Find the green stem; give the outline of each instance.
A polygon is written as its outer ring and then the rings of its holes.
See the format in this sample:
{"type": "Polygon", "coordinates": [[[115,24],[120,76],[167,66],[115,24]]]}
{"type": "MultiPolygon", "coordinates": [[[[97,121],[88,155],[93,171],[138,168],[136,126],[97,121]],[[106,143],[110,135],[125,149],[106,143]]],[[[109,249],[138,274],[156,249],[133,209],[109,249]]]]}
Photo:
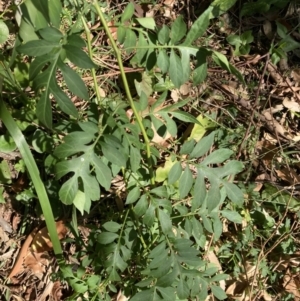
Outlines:
{"type": "MultiPolygon", "coordinates": [[[[93,54],[92,49],[90,35],[91,33],[89,29],[83,16],[81,16],[81,20],[82,20],[84,26],[87,39],[88,47],[88,51],[91,61],[92,59],[93,54]]],[[[93,68],[91,69],[94,85],[94,89],[96,93],[97,97],[97,104],[99,104],[101,98],[97,81],[96,75],[95,68],[93,68]]]]}
{"type": "Polygon", "coordinates": [[[54,253],[57,257],[59,264],[63,264],[62,255],[62,250],[61,246],[56,229],[56,226],[51,206],[46,192],[45,187],[40,177],[40,174],[38,168],[27,143],[22,133],[6,107],[2,99],[0,99],[0,118],[16,144],[20,152],[30,176],[35,188],[45,219],[47,227],[53,246],[54,253]]]}
{"type": "Polygon", "coordinates": [[[121,75],[125,90],[126,95],[137,122],[141,130],[146,146],[146,152],[147,160],[149,171],[151,184],[154,185],[155,181],[154,174],[152,166],[151,156],[150,141],[148,137],[144,125],[143,127],[141,116],[139,115],[134,103],[129,87],[124,68],[122,60],[121,53],[115,42],[114,38],[113,38],[101,9],[98,4],[97,0],[95,0],[94,5],[100,18],[101,22],[108,37],[112,47],[116,55],[116,56],[120,70],[121,75]]]}

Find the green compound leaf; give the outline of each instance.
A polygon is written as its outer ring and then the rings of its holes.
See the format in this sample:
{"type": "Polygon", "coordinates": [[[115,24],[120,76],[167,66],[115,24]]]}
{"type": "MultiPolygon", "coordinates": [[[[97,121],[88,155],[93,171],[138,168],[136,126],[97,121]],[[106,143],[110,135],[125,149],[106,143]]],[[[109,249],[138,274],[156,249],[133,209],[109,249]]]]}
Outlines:
{"type": "Polygon", "coordinates": [[[241,73],[233,66],[229,63],[226,57],[226,56],[221,53],[214,51],[213,52],[212,57],[215,62],[221,67],[234,75],[245,85],[245,81],[241,73]]]}
{"type": "Polygon", "coordinates": [[[68,35],[67,40],[67,44],[75,46],[79,48],[85,47],[86,45],[85,41],[84,41],[78,33],[73,33],[75,34],[68,35]]]}
{"type": "Polygon", "coordinates": [[[237,205],[240,206],[242,205],[244,201],[244,197],[243,193],[240,188],[236,185],[235,184],[224,181],[223,180],[223,184],[226,190],[227,195],[229,199],[237,205]]]}
{"type": "MultiPolygon", "coordinates": [[[[73,204],[73,202],[78,191],[78,182],[76,178],[74,177],[72,177],[63,184],[59,192],[59,195],[60,199],[64,204],[69,205],[73,204]]],[[[85,202],[85,199],[84,200],[85,202]]]]}
{"type": "Polygon", "coordinates": [[[171,31],[170,33],[171,39],[171,41],[174,45],[177,41],[178,42],[185,36],[187,28],[185,21],[184,21],[182,16],[179,16],[173,23],[171,27],[171,31]]]}
{"type": "Polygon", "coordinates": [[[115,222],[111,221],[105,223],[101,226],[105,229],[110,232],[117,232],[122,226],[119,224],[115,222]]]}
{"type": "Polygon", "coordinates": [[[36,107],[36,114],[38,118],[44,125],[50,129],[52,128],[52,112],[51,103],[49,97],[49,95],[45,90],[41,95],[36,107]]]}
{"type": "Polygon", "coordinates": [[[63,38],[63,34],[57,29],[52,27],[47,27],[39,30],[38,32],[44,40],[51,42],[59,43],[59,41],[63,38]]]}
{"type": "Polygon", "coordinates": [[[159,209],[159,219],[161,227],[162,230],[164,234],[167,234],[171,232],[172,230],[172,223],[169,215],[163,210],[159,209]]]}
{"type": "Polygon", "coordinates": [[[109,232],[103,232],[98,235],[98,242],[105,245],[111,243],[116,239],[120,236],[119,235],[115,233],[109,232]]]}
{"type": "Polygon", "coordinates": [[[60,0],[50,0],[52,1],[48,1],[49,13],[50,20],[53,26],[54,26],[57,28],[59,28],[61,23],[61,17],[62,9],[62,5],[60,0]]]}
{"type": "Polygon", "coordinates": [[[159,30],[158,35],[158,40],[160,44],[164,45],[168,43],[170,38],[170,30],[168,26],[164,25],[163,25],[161,29],[159,30]]]}
{"type": "Polygon", "coordinates": [[[198,169],[198,174],[195,182],[193,199],[192,200],[192,210],[193,212],[198,209],[200,208],[200,207],[204,202],[206,198],[207,194],[204,176],[201,170],[202,169],[198,169]]]}
{"type": "Polygon", "coordinates": [[[143,60],[145,60],[148,50],[148,43],[145,37],[143,32],[140,32],[136,50],[136,57],[138,62],[141,63],[142,63],[143,60]]]}
{"type": "Polygon", "coordinates": [[[193,184],[193,176],[191,171],[188,165],[187,165],[179,181],[179,198],[182,199],[186,197],[191,189],[191,188],[193,184]]]}
{"type": "Polygon", "coordinates": [[[206,197],[207,203],[207,208],[209,212],[218,207],[221,199],[220,189],[220,185],[218,180],[217,180],[211,176],[209,176],[209,180],[211,185],[210,188],[207,193],[207,199],[206,197]]]}
{"type": "Polygon", "coordinates": [[[107,190],[109,190],[111,183],[112,177],[111,172],[107,165],[105,165],[101,159],[95,154],[93,154],[92,159],[92,164],[94,165],[96,174],[97,182],[98,180],[99,184],[107,190]]]}
{"type": "Polygon", "coordinates": [[[121,18],[121,22],[123,23],[128,20],[133,16],[134,12],[134,4],[131,2],[130,1],[124,10],[121,18]]]}
{"type": "Polygon", "coordinates": [[[61,47],[59,43],[57,42],[52,42],[44,40],[33,40],[35,41],[30,41],[25,44],[18,47],[18,51],[24,54],[31,56],[37,57],[42,55],[49,54],[53,49],[57,47],[61,47]]]}
{"type": "Polygon", "coordinates": [[[230,157],[233,153],[233,151],[229,149],[219,149],[214,151],[203,160],[201,164],[204,165],[215,164],[222,163],[226,160],[230,158],[230,157]]]}
{"type": "Polygon", "coordinates": [[[35,58],[33,62],[30,64],[29,71],[29,79],[32,80],[37,76],[45,65],[47,63],[53,60],[53,57],[46,54],[47,55],[40,56],[35,58]]]}
{"type": "Polygon", "coordinates": [[[142,26],[147,29],[154,30],[156,26],[154,19],[151,17],[142,17],[144,18],[139,18],[135,19],[139,22],[139,24],[142,26]]]}
{"type": "Polygon", "coordinates": [[[191,74],[190,61],[190,52],[188,48],[182,47],[180,48],[181,56],[181,61],[183,73],[182,74],[182,80],[185,82],[189,80],[190,72],[191,74]]]}
{"type": "Polygon", "coordinates": [[[170,58],[170,62],[169,73],[171,81],[172,81],[176,88],[180,88],[180,87],[184,82],[182,79],[183,70],[180,58],[179,57],[177,54],[176,55],[173,49],[171,51],[170,58]]]}
{"type": "Polygon", "coordinates": [[[163,298],[164,301],[172,301],[176,300],[175,295],[175,289],[171,287],[157,287],[157,289],[160,293],[163,298]]]}
{"type": "Polygon", "coordinates": [[[190,29],[188,33],[184,42],[185,45],[190,45],[197,39],[203,35],[207,29],[209,24],[209,20],[210,14],[212,10],[212,7],[209,7],[194,23],[190,29]]]}
{"type": "Polygon", "coordinates": [[[187,122],[198,124],[199,124],[199,122],[195,117],[188,113],[183,111],[173,111],[171,112],[170,112],[173,116],[182,121],[187,122]]]}
{"type": "Polygon", "coordinates": [[[85,52],[79,48],[75,46],[71,45],[64,45],[63,47],[66,51],[67,58],[73,63],[77,66],[84,69],[88,69],[95,68],[96,66],[85,52]]]}
{"type": "Polygon", "coordinates": [[[86,87],[81,77],[72,69],[61,61],[59,61],[59,67],[61,70],[66,83],[70,91],[79,97],[85,100],[89,100],[89,95],[86,87]]]}
{"type": "Polygon", "coordinates": [[[189,288],[186,282],[183,278],[180,278],[177,288],[177,294],[179,298],[179,299],[183,300],[187,298],[188,298],[189,294],[189,288]]]}
{"type": "Polygon", "coordinates": [[[175,183],[180,177],[182,173],[182,169],[181,162],[177,161],[171,168],[168,174],[168,183],[171,185],[175,183]]]}
{"type": "Polygon", "coordinates": [[[151,203],[145,213],[144,217],[143,218],[143,223],[149,227],[151,227],[153,225],[155,218],[155,208],[151,203]]]}
{"type": "Polygon", "coordinates": [[[232,222],[241,224],[243,220],[242,216],[237,212],[235,211],[226,210],[222,210],[221,212],[222,216],[226,218],[227,219],[232,222]]]}
{"type": "Polygon", "coordinates": [[[7,134],[0,136],[0,152],[8,153],[12,152],[16,149],[16,145],[12,137],[7,134]]]}
{"type": "Polygon", "coordinates": [[[198,158],[202,156],[206,153],[207,153],[213,144],[214,140],[215,132],[212,132],[212,133],[198,141],[191,153],[190,156],[191,159],[196,158],[198,158]]]}
{"type": "Polygon", "coordinates": [[[50,86],[50,91],[53,95],[57,103],[63,112],[69,115],[71,115],[75,117],[76,119],[78,116],[78,112],[74,104],[71,100],[62,90],[58,85],[56,82],[55,78],[52,78],[50,86]]]}
{"type": "Polygon", "coordinates": [[[136,187],[132,189],[128,194],[126,199],[126,203],[125,203],[126,205],[131,204],[135,202],[139,199],[140,195],[141,194],[140,189],[139,187],[136,187]]]}
{"type": "Polygon", "coordinates": [[[82,215],[84,214],[84,212],[86,204],[86,198],[85,193],[80,190],[78,190],[74,198],[73,202],[72,202],[75,207],[79,210],[82,215]]]}
{"type": "Polygon", "coordinates": [[[7,41],[7,40],[9,36],[9,30],[6,24],[1,20],[0,21],[0,44],[1,44],[7,41]]]}
{"type": "Polygon", "coordinates": [[[157,65],[161,70],[162,73],[166,73],[169,70],[170,64],[169,58],[165,50],[166,49],[161,49],[159,52],[157,59],[157,65]]]}
{"type": "Polygon", "coordinates": [[[142,196],[135,206],[134,209],[135,214],[139,217],[145,214],[146,211],[149,205],[147,200],[147,196],[146,195],[142,195],[142,196]]]}
{"type": "Polygon", "coordinates": [[[126,28],[123,26],[119,26],[117,30],[117,38],[119,43],[122,44],[123,44],[125,39],[126,33],[126,28]]]}
{"type": "Polygon", "coordinates": [[[127,156],[125,153],[124,149],[119,148],[119,149],[108,144],[103,142],[100,142],[103,154],[106,159],[112,163],[120,167],[125,167],[126,165],[127,160],[127,156]]]}
{"type": "Polygon", "coordinates": [[[213,294],[217,299],[222,300],[227,299],[227,296],[223,289],[221,287],[213,285],[211,285],[211,289],[213,294]]]}
{"type": "Polygon", "coordinates": [[[124,43],[124,49],[125,49],[127,54],[129,54],[135,50],[136,45],[137,37],[134,31],[130,29],[127,28],[126,31],[126,37],[124,43]]]}
{"type": "Polygon", "coordinates": [[[213,17],[215,17],[215,18],[228,11],[237,1],[238,0],[214,0],[212,4],[211,5],[213,8],[212,12],[211,12],[213,17]]]}

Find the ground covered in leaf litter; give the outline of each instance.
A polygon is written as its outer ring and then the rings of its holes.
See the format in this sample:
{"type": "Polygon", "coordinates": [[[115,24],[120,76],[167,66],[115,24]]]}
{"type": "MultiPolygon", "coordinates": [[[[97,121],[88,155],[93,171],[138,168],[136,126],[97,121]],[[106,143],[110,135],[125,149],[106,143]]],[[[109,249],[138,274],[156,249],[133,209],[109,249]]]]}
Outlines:
{"type": "MultiPolygon", "coordinates": [[[[244,212],[245,219],[241,228],[227,224],[223,224],[223,233],[219,243],[212,247],[207,254],[208,260],[218,265],[221,271],[231,275],[231,280],[223,285],[229,297],[238,300],[250,300],[246,292],[255,290],[259,292],[251,300],[283,300],[283,296],[287,293],[294,295],[294,300],[300,300],[299,257],[299,219],[298,215],[299,201],[300,166],[299,153],[300,130],[298,117],[300,112],[300,69],[298,69],[300,59],[296,51],[290,53],[276,65],[272,63],[268,51],[275,36],[274,24],[277,20],[290,27],[298,26],[295,14],[299,13],[299,7],[274,10],[270,13],[240,19],[237,5],[212,23],[209,32],[212,36],[208,41],[210,47],[225,54],[230,61],[244,76],[247,86],[244,86],[222,69],[210,66],[209,75],[205,83],[198,87],[193,87],[191,83],[184,84],[180,89],[171,91],[169,101],[177,102],[179,98],[191,97],[194,101],[184,109],[197,116],[199,108],[205,115],[215,114],[219,125],[224,128],[224,136],[219,138],[219,146],[230,147],[236,152],[236,158],[244,162],[246,169],[236,180],[245,182],[245,196],[247,200],[244,212]],[[234,47],[225,40],[229,34],[237,34],[238,29],[242,32],[251,31],[254,37],[249,54],[236,56],[234,47]],[[242,235],[247,236],[249,248],[239,249],[239,241],[242,235]],[[225,251],[232,250],[229,245],[235,245],[236,256],[229,256],[225,251]],[[275,299],[266,291],[271,287],[274,292],[275,299]]],[[[2,175],[6,184],[3,190],[2,202],[0,210],[1,270],[2,280],[11,275],[11,283],[1,283],[2,299],[10,293],[14,300],[64,300],[70,293],[67,286],[49,277],[57,269],[46,230],[38,218],[39,213],[17,202],[18,195],[27,189],[30,181],[20,167],[15,167],[21,155],[17,152],[0,153],[2,167],[7,173],[2,175]],[[18,261],[18,253],[26,258],[15,268],[18,261]]],[[[200,5],[194,1],[184,3],[174,0],[166,0],[154,5],[136,5],[136,14],[143,16],[154,16],[158,23],[167,23],[182,13],[190,26],[197,15],[201,14],[209,3],[204,2],[200,5]]],[[[102,56],[94,58],[107,70],[98,75],[99,80],[118,77],[119,72],[116,60],[102,56]]],[[[73,238],[66,222],[58,222],[57,227],[61,239],[73,238]]],[[[75,244],[64,242],[65,254],[71,263],[79,259],[72,257],[76,248],[75,244]]],[[[152,141],[165,149],[172,143],[167,137],[163,138],[156,134],[152,141]]],[[[80,228],[80,236],[87,241],[90,227],[82,221],[80,228]]],[[[123,186],[122,178],[114,179],[115,190],[123,186]]],[[[183,124],[183,135],[189,135],[193,129],[183,124]]],[[[101,92],[103,96],[111,92],[103,83],[101,92]]],[[[122,210],[123,202],[122,195],[119,195],[118,210],[122,210]]],[[[97,43],[106,43],[106,37],[100,34],[97,43]]],[[[300,41],[297,32],[293,32],[293,40],[300,41]]],[[[126,72],[143,71],[127,67],[126,72]]],[[[121,301],[124,296],[120,295],[115,299],[121,301]]],[[[89,77],[85,77],[86,82],[89,83],[89,77]]],[[[0,127],[1,134],[5,130],[0,127]]],[[[92,219],[86,216],[87,221],[92,219]]]]}

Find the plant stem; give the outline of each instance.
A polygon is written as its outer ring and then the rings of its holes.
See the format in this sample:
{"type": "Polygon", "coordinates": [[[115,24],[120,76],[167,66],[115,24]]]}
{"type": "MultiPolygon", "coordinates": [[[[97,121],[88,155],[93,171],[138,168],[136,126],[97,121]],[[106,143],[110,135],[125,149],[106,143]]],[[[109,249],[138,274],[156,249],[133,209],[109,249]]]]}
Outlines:
{"type": "MultiPolygon", "coordinates": [[[[90,34],[91,33],[83,16],[81,16],[81,20],[82,20],[86,35],[87,39],[88,49],[89,56],[92,61],[92,53],[93,55],[91,43],[90,34]]],[[[91,69],[94,85],[94,89],[96,93],[97,99],[97,103],[98,105],[101,99],[101,98],[97,81],[95,69],[93,68],[91,69]]]]}
{"type": "Polygon", "coordinates": [[[56,229],[55,221],[52,210],[45,187],[40,177],[39,171],[25,138],[12,117],[10,113],[7,109],[2,99],[0,99],[0,118],[10,134],[14,140],[21,154],[25,164],[35,188],[45,219],[45,220],[53,246],[54,253],[57,257],[59,264],[63,264],[62,254],[62,250],[61,246],[56,229]]]}
{"type": "Polygon", "coordinates": [[[119,67],[126,94],[128,100],[137,122],[141,130],[144,140],[146,147],[146,153],[148,166],[150,177],[151,184],[154,185],[155,183],[154,174],[152,165],[151,156],[150,142],[145,129],[143,125],[142,120],[136,108],[130,91],[123,64],[122,60],[121,53],[114,40],[108,26],[104,16],[98,4],[97,0],[95,0],[94,5],[96,9],[101,21],[105,31],[108,37],[112,47],[116,55],[119,67]]]}

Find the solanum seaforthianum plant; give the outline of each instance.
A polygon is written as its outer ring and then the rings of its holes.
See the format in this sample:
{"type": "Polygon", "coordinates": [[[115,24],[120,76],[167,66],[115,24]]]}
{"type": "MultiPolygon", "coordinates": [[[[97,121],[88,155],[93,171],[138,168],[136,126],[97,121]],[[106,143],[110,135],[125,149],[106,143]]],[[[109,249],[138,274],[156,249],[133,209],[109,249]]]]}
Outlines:
{"type": "MultiPolygon", "coordinates": [[[[124,205],[122,210],[113,212],[114,203],[101,203],[101,227],[91,231],[88,244],[82,247],[81,254],[85,256],[76,272],[61,262],[61,278],[68,281],[74,290],[72,298],[79,296],[88,300],[110,300],[111,294],[120,288],[134,301],[143,300],[203,300],[211,293],[219,299],[225,299],[226,295],[218,283],[227,276],[219,272],[218,268],[204,259],[208,241],[216,242],[222,234],[222,218],[240,223],[242,218],[236,210],[243,204],[243,193],[231,179],[244,168],[241,163],[231,159],[232,151],[228,149],[214,149],[215,136],[218,132],[216,125],[201,139],[179,139],[177,148],[166,150],[169,154],[167,161],[164,165],[165,175],[158,178],[158,161],[163,159],[160,149],[151,142],[155,131],[163,138],[167,133],[174,138],[178,137],[178,123],[201,124],[196,117],[182,109],[191,99],[185,99],[169,105],[164,105],[171,89],[177,88],[191,79],[195,85],[204,81],[207,74],[207,58],[243,80],[240,74],[222,54],[202,46],[205,32],[213,15],[214,6],[210,6],[193,24],[189,31],[181,15],[169,25],[158,27],[153,18],[134,18],[134,6],[130,1],[121,16],[114,17],[114,24],[117,28],[117,41],[112,35],[108,22],[111,16],[103,3],[76,2],[77,21],[67,27],[60,17],[67,13],[60,0],[45,1],[27,0],[19,6],[23,13],[15,50],[29,59],[29,82],[35,93],[33,100],[27,96],[28,106],[38,120],[36,124],[35,145],[48,145],[39,149],[46,159],[39,163],[39,169],[49,171],[48,177],[59,186],[58,198],[63,204],[73,206],[82,214],[89,213],[95,202],[101,202],[103,196],[110,194],[113,200],[112,181],[118,175],[123,178],[124,205]],[[102,70],[92,61],[95,50],[90,39],[89,18],[100,20],[101,27],[110,41],[105,47],[118,62],[124,91],[119,91],[119,97],[100,98],[96,74],[102,70]],[[130,65],[143,68],[143,75],[152,78],[147,88],[136,80],[136,95],[133,97],[124,69],[123,57],[131,55],[130,65]],[[93,87],[87,87],[82,78],[82,73],[92,73],[96,98],[91,97],[93,87]],[[85,101],[84,109],[78,110],[71,99],[71,94],[85,101]],[[150,105],[148,100],[155,92],[157,101],[150,105]],[[223,206],[229,203],[231,210],[222,210],[223,206]],[[41,144],[46,138],[52,143],[41,144]],[[128,113],[129,108],[134,112],[131,117],[128,113]]],[[[14,85],[9,77],[5,77],[5,90],[14,85]]],[[[20,138],[18,146],[22,148],[27,143],[20,138]]],[[[33,163],[27,163],[27,170],[31,169],[33,163]]],[[[72,220],[76,225],[76,209],[72,220]]],[[[7,127],[14,138],[13,131],[7,127]]],[[[55,240],[55,231],[51,233],[55,240]]]]}

